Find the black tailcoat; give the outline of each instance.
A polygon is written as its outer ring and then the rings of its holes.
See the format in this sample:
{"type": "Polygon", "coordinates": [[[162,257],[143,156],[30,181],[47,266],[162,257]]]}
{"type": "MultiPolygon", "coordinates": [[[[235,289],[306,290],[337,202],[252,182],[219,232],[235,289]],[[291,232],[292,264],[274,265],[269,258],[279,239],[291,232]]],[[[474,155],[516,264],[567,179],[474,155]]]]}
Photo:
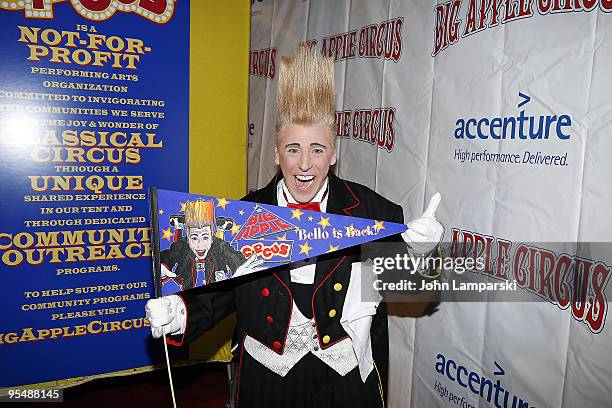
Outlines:
{"type": "MultiPolygon", "coordinates": [[[[386,303],[380,303],[371,325],[371,339],[375,368],[363,384],[357,367],[343,378],[311,354],[307,355],[283,378],[258,363],[243,348],[244,337],[248,334],[279,354],[283,353],[294,299],[306,317],[314,317],[318,333],[319,345],[324,350],[348,336],[339,321],[350,279],[351,263],[359,261],[360,247],[354,247],[317,257],[314,285],[292,284],[288,267],[274,268],[271,273],[261,272],[250,277],[219,284],[218,289],[206,288],[197,292],[189,291],[181,295],[188,309],[187,328],[183,337],[170,342],[179,344],[196,338],[234,311],[237,315],[237,338],[240,343],[240,366],[238,382],[238,404],[240,408],[261,407],[382,407],[386,392],[388,364],[388,332],[386,303]],[[331,308],[339,312],[333,317],[329,317],[331,308]],[[330,340],[326,345],[321,339],[328,335],[330,340]]],[[[403,223],[402,208],[364,186],[338,178],[330,172],[327,208],[328,213],[403,223]]],[[[282,176],[278,174],[267,186],[244,197],[245,201],[277,205],[277,184],[282,176]]],[[[397,235],[390,240],[398,240],[397,235]]]]}

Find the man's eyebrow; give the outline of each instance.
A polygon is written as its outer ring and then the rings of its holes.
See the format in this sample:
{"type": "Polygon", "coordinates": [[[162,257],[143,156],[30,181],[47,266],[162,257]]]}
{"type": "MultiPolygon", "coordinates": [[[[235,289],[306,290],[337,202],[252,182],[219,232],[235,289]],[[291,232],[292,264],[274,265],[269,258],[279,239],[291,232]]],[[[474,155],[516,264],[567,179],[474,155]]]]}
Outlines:
{"type": "Polygon", "coordinates": [[[311,142],[310,147],[318,147],[327,148],[327,146],[319,143],[312,143],[311,142]]]}
{"type": "Polygon", "coordinates": [[[300,147],[300,144],[298,143],[292,143],[288,144],[284,146],[285,148],[292,147],[300,147]]]}

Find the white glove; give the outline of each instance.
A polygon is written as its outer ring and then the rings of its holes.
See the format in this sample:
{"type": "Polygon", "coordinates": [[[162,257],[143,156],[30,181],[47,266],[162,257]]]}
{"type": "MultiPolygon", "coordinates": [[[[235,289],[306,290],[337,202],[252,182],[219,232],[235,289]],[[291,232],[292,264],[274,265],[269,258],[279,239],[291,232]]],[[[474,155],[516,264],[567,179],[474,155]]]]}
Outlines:
{"type": "Polygon", "coordinates": [[[173,335],[185,333],[186,325],[186,308],[181,298],[176,295],[170,295],[162,298],[152,299],[147,302],[145,308],[147,317],[150,323],[152,334],[154,338],[160,338],[164,334],[169,334],[173,335]]]}
{"type": "Polygon", "coordinates": [[[161,264],[161,279],[172,278],[176,277],[176,274],[172,272],[163,264],[161,264]]]}
{"type": "MultiPolygon", "coordinates": [[[[245,275],[265,269],[263,265],[264,260],[257,257],[257,255],[253,254],[241,265],[238,267],[232,277],[236,277],[245,275]]],[[[229,266],[226,266],[228,270],[229,270],[229,266]]]]}
{"type": "Polygon", "coordinates": [[[441,194],[436,192],[432,197],[427,208],[421,217],[412,221],[407,224],[409,229],[401,234],[404,240],[417,255],[426,255],[433,251],[440,242],[444,232],[444,227],[435,219],[435,212],[441,200],[441,194]]]}

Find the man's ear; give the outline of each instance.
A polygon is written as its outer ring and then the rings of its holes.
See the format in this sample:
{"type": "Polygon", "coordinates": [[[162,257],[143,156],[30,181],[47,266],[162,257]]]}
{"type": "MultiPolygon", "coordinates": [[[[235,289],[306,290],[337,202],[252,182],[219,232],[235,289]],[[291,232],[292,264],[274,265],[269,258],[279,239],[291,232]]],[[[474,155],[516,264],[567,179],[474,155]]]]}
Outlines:
{"type": "Polygon", "coordinates": [[[279,147],[275,146],[275,163],[276,165],[280,165],[279,158],[278,148],[279,147]]]}
{"type": "Polygon", "coordinates": [[[331,156],[330,166],[332,166],[336,164],[337,159],[336,154],[336,149],[334,145],[333,149],[332,158],[331,156]]]}

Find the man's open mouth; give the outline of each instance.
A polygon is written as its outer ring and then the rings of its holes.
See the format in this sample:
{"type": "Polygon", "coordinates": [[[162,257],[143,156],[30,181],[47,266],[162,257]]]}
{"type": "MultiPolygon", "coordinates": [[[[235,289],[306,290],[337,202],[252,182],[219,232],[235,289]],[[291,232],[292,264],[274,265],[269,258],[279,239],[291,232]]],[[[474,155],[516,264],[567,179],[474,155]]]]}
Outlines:
{"type": "Polygon", "coordinates": [[[311,175],[298,175],[294,176],[296,184],[296,186],[299,190],[304,191],[309,189],[313,183],[315,176],[311,175]]]}
{"type": "Polygon", "coordinates": [[[205,257],[206,253],[207,252],[203,250],[201,251],[196,251],[197,256],[200,258],[201,258],[205,257]]]}

